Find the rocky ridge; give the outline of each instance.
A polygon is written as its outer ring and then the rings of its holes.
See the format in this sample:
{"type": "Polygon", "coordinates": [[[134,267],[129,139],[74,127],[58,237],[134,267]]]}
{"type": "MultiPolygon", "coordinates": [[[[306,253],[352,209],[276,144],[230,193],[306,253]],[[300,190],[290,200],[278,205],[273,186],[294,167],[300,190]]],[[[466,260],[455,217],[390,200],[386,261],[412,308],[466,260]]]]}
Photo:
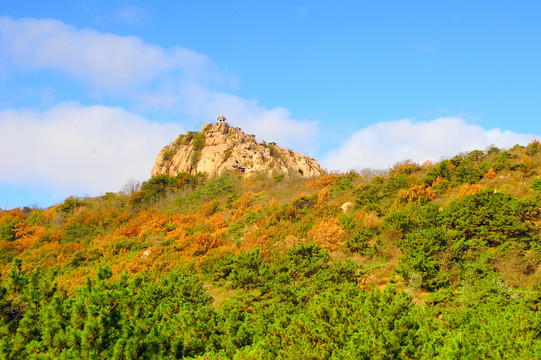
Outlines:
{"type": "Polygon", "coordinates": [[[152,176],[163,174],[174,176],[183,172],[188,174],[205,173],[211,176],[235,172],[240,172],[249,177],[260,173],[270,176],[275,176],[281,174],[288,176],[295,174],[304,177],[321,176],[324,172],[314,159],[280,147],[273,143],[257,142],[254,135],[244,133],[239,127],[232,127],[219,117],[217,123],[203,125],[200,132],[189,132],[180,136],[171,144],[164,147],[158,155],[152,170],[152,176]]]}

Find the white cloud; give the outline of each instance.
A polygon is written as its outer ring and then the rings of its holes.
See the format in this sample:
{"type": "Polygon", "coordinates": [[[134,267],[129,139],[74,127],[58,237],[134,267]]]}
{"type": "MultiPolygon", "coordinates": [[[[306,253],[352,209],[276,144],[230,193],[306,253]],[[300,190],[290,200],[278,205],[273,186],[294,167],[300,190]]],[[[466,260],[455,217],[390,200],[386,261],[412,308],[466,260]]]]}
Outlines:
{"type": "MultiPolygon", "coordinates": [[[[164,49],[135,37],[125,37],[103,33],[90,29],[79,30],[60,21],[47,19],[12,19],[8,17],[0,17],[0,58],[8,68],[38,70],[51,69],[66,73],[84,83],[94,85],[96,89],[118,91],[140,100],[148,106],[161,111],[172,111],[190,119],[195,123],[213,122],[220,115],[225,115],[231,123],[241,127],[246,131],[257,134],[258,138],[276,142],[283,146],[306,152],[314,152],[318,144],[314,141],[318,128],[317,122],[295,119],[287,109],[280,107],[266,109],[255,100],[246,100],[235,95],[213,90],[212,85],[221,84],[236,85],[236,78],[224,72],[218,71],[211,60],[195,51],[179,47],[164,49]],[[151,90],[150,82],[159,79],[155,85],[159,90],[151,90]]],[[[132,8],[123,8],[123,15],[137,14],[132,8]]]]}
{"type": "Polygon", "coordinates": [[[409,119],[376,123],[355,132],[341,147],[330,152],[322,162],[323,166],[331,170],[346,170],[358,168],[386,168],[399,161],[410,159],[417,162],[423,162],[427,160],[435,161],[467,151],[478,149],[482,150],[491,144],[500,147],[510,147],[516,144],[526,144],[537,137],[533,134],[519,134],[507,130],[495,129],[485,129],[479,125],[469,124],[459,118],[448,117],[426,122],[414,122],[409,119]]]}
{"type": "Polygon", "coordinates": [[[66,102],[53,107],[43,113],[18,110],[11,110],[0,112],[0,177],[0,181],[35,188],[49,185],[65,196],[77,193],[96,195],[108,191],[118,191],[131,178],[142,180],[148,179],[156,156],[163,146],[167,144],[183,131],[178,124],[167,123],[163,124],[151,122],[142,117],[119,108],[100,106],[82,106],[75,102],[66,102]]]}
{"type": "Polygon", "coordinates": [[[179,77],[198,78],[221,77],[214,65],[207,57],[192,50],[179,47],[164,49],[132,36],[126,37],[100,32],[90,29],[79,30],[58,20],[44,19],[21,19],[15,20],[8,17],[0,17],[0,54],[5,72],[7,67],[22,70],[28,69],[33,70],[53,69],[66,73],[84,83],[92,85],[98,90],[119,91],[127,91],[135,87],[148,83],[161,75],[177,72],[179,77]]]}
{"type": "Polygon", "coordinates": [[[145,10],[139,7],[135,6],[124,6],[114,11],[113,16],[114,20],[130,25],[135,25],[144,23],[150,20],[150,17],[145,10]]]}
{"type": "Polygon", "coordinates": [[[214,122],[217,116],[222,115],[226,116],[230,125],[241,127],[244,132],[256,134],[258,140],[275,141],[280,146],[303,152],[312,153],[316,150],[319,127],[318,121],[308,120],[300,120],[293,117],[288,109],[281,107],[268,109],[260,105],[257,100],[247,100],[232,94],[210,90],[195,83],[182,83],[176,88],[160,94],[146,94],[140,99],[148,105],[170,109],[187,115],[196,121],[214,122]]]}

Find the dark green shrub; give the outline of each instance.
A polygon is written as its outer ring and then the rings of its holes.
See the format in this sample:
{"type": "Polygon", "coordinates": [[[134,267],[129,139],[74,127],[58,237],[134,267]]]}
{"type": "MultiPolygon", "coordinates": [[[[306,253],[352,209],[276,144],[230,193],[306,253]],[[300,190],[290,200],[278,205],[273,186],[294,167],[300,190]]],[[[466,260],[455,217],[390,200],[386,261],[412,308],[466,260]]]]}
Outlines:
{"type": "Polygon", "coordinates": [[[537,191],[541,191],[541,178],[535,178],[531,187],[532,189],[537,191]]]}
{"type": "Polygon", "coordinates": [[[404,254],[396,270],[410,285],[428,290],[434,290],[449,285],[449,275],[443,269],[445,257],[445,251],[449,242],[450,235],[446,230],[440,227],[424,229],[407,234],[399,242],[399,246],[404,254]]]}
{"type": "Polygon", "coordinates": [[[477,162],[482,160],[483,159],[485,155],[483,151],[479,150],[474,150],[467,154],[467,159],[477,162]]]}
{"type": "Polygon", "coordinates": [[[63,203],[59,205],[59,209],[62,213],[67,214],[71,213],[75,208],[87,205],[88,203],[76,197],[73,196],[67,197],[63,203]]]}
{"type": "Polygon", "coordinates": [[[175,154],[177,152],[172,148],[167,148],[163,153],[163,159],[166,161],[170,160],[175,154]]]}
{"type": "Polygon", "coordinates": [[[359,175],[357,172],[353,171],[348,171],[350,172],[338,174],[336,177],[336,180],[332,187],[341,190],[347,190],[353,188],[353,183],[358,177],[359,179],[359,175]]]}
{"type": "Polygon", "coordinates": [[[188,144],[198,133],[194,131],[188,131],[183,137],[183,142],[184,144],[188,144]]]}
{"type": "Polygon", "coordinates": [[[541,144],[538,140],[534,140],[527,146],[526,150],[526,154],[530,156],[532,156],[538,153],[541,149],[541,144]]]}
{"type": "Polygon", "coordinates": [[[453,201],[443,212],[443,223],[450,229],[458,231],[467,239],[477,238],[485,242],[489,246],[497,246],[508,241],[517,241],[527,244],[531,241],[539,239],[535,225],[525,221],[529,216],[538,213],[538,206],[532,201],[515,199],[509,195],[491,190],[487,190],[453,201]]]}
{"type": "Polygon", "coordinates": [[[493,146],[491,146],[487,151],[487,155],[499,154],[501,151],[502,150],[497,147],[493,146]]]}
{"type": "Polygon", "coordinates": [[[338,219],[343,229],[347,231],[351,231],[355,229],[356,225],[354,216],[349,215],[342,213],[338,215],[338,219]]]}
{"type": "Polygon", "coordinates": [[[92,240],[95,236],[101,232],[98,230],[88,226],[76,225],[65,229],[65,236],[61,239],[62,243],[81,243],[85,244],[92,240]]]}
{"type": "Polygon", "coordinates": [[[15,225],[19,224],[19,219],[7,219],[0,223],[0,241],[5,240],[10,241],[15,240],[16,235],[15,232],[15,225]]]}
{"type": "Polygon", "coordinates": [[[323,270],[328,268],[328,263],[329,257],[328,252],[319,245],[311,243],[302,243],[290,249],[289,249],[286,255],[286,258],[280,262],[276,262],[274,270],[275,271],[288,273],[292,278],[299,279],[311,278],[323,270]]]}
{"type": "Polygon", "coordinates": [[[261,276],[266,270],[266,265],[260,255],[258,248],[250,252],[244,252],[238,255],[233,261],[229,277],[233,286],[246,289],[254,287],[261,283],[261,276]]]}
{"type": "Polygon", "coordinates": [[[494,169],[496,170],[500,170],[504,169],[509,166],[509,159],[511,159],[515,157],[511,152],[507,151],[502,151],[499,155],[497,159],[494,164],[494,169]]]}
{"type": "Polygon", "coordinates": [[[317,202],[317,195],[313,195],[315,196],[302,196],[296,199],[292,202],[292,206],[298,211],[301,212],[305,211],[314,207],[317,202]]]}
{"type": "Polygon", "coordinates": [[[449,165],[450,165],[450,161],[449,160],[445,160],[443,161],[431,168],[425,177],[425,182],[429,184],[432,184],[438,177],[444,179],[448,181],[452,181],[452,174],[449,165]]]}
{"type": "Polygon", "coordinates": [[[377,181],[378,177],[377,177],[369,184],[362,185],[356,188],[354,192],[356,201],[359,206],[369,211],[375,211],[379,213],[383,213],[384,211],[383,201],[386,197],[384,184],[378,180],[377,181]]]}
{"type": "Polygon", "coordinates": [[[284,179],[285,175],[283,174],[279,174],[275,176],[274,175],[273,179],[275,183],[279,183],[280,182],[284,179]]]}
{"type": "Polygon", "coordinates": [[[357,231],[351,236],[346,240],[346,245],[349,250],[353,252],[363,253],[367,250],[369,246],[368,242],[378,233],[367,228],[363,227],[357,231]]]}

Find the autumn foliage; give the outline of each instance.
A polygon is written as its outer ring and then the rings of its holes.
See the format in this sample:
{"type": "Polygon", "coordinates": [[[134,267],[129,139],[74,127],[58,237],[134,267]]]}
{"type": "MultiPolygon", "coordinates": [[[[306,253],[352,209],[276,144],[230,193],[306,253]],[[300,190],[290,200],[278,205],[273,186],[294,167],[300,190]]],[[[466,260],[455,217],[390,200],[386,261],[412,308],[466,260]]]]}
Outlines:
{"type": "Polygon", "coordinates": [[[0,211],[0,358],[267,358],[501,358],[534,358],[541,357],[538,332],[532,322],[537,316],[540,294],[541,154],[538,140],[526,146],[505,150],[493,148],[460,154],[450,159],[420,165],[411,161],[399,162],[387,171],[335,172],[315,179],[246,177],[234,174],[213,178],[183,174],[173,178],[163,176],[152,178],[129,194],[120,193],[91,198],[70,197],[49,209],[26,208],[0,211]]]}

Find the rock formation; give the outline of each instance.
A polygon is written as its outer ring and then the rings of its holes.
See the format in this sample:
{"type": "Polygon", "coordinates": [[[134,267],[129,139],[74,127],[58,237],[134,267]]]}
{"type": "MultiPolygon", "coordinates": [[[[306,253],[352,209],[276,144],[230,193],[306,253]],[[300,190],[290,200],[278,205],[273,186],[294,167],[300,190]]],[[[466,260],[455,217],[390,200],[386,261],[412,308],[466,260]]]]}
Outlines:
{"type": "Polygon", "coordinates": [[[246,134],[238,128],[231,127],[224,120],[217,123],[203,125],[200,132],[189,132],[180,136],[171,144],[164,147],[158,155],[152,170],[152,176],[163,174],[174,176],[183,172],[191,174],[204,172],[211,176],[234,172],[240,172],[250,176],[260,173],[270,176],[282,174],[288,176],[295,174],[305,177],[321,176],[324,172],[319,164],[313,159],[295,152],[281,148],[274,143],[257,143],[254,135],[246,134]]]}

